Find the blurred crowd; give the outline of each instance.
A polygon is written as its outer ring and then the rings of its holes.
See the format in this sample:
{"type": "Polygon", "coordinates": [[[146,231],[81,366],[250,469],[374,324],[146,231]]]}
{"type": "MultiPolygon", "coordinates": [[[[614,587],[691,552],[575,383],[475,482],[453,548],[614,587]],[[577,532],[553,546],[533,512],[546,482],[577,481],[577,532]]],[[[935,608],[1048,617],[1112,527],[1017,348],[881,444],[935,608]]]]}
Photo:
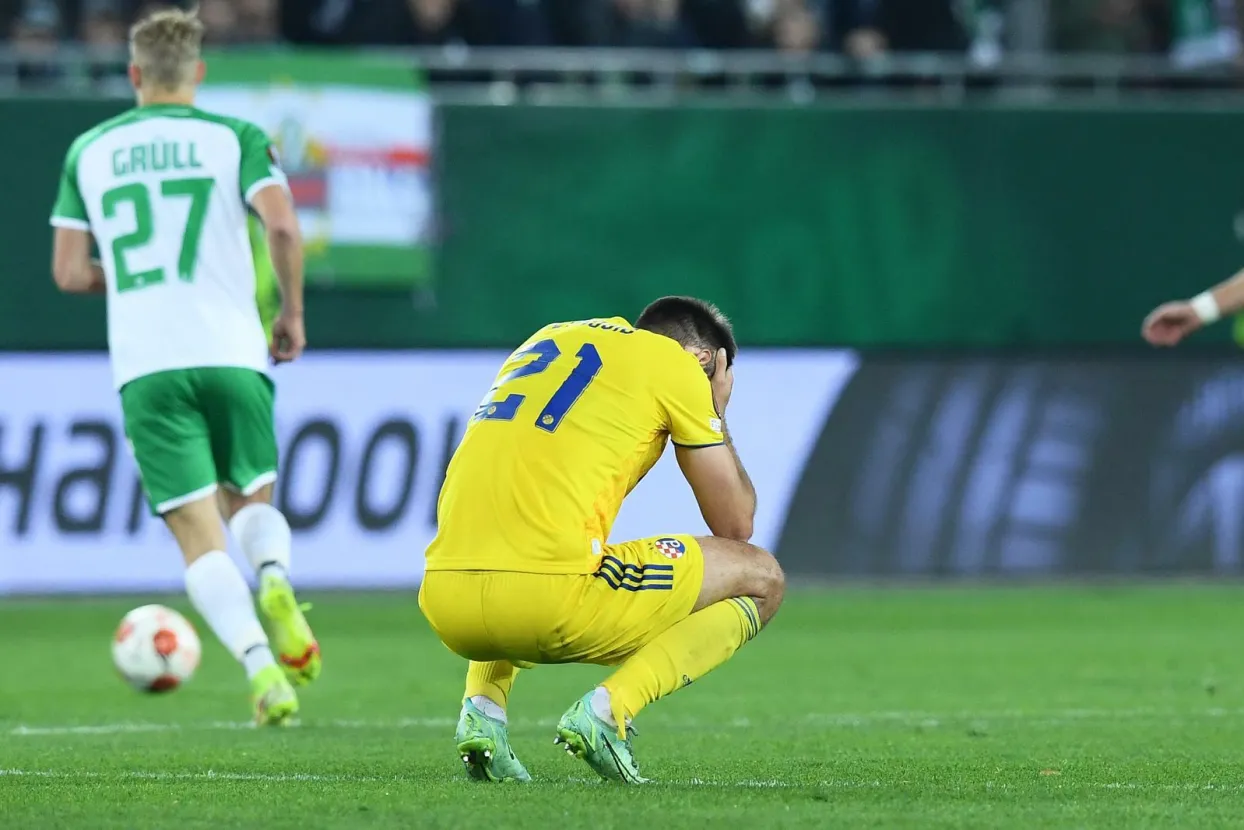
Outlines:
{"type": "MultiPolygon", "coordinates": [[[[592,46],[713,49],[768,48],[789,52],[834,51],[862,58],[889,51],[956,51],[982,47],[1005,48],[1023,26],[1040,28],[1039,36],[1026,38],[1026,48],[1059,51],[1168,52],[1192,43],[1214,50],[1235,39],[1237,8],[1244,0],[199,0],[198,6],[213,44],[253,44],[279,41],[327,45],[417,45],[592,46]]],[[[127,25],[148,7],[189,3],[154,3],[143,0],[0,0],[0,25],[15,45],[36,50],[66,40],[101,46],[123,45],[127,25]]]]}
{"type": "Polygon", "coordinates": [[[469,44],[735,49],[751,48],[799,51],[851,49],[850,33],[872,29],[878,42],[858,47],[890,45],[899,49],[938,51],[961,49],[967,41],[959,0],[356,0],[342,4],[328,0],[299,7],[289,3],[285,16],[285,29],[293,39],[332,43],[406,43],[437,44],[457,39],[469,44]],[[331,7],[342,13],[336,17],[323,13],[331,7]]]}
{"type": "MultiPolygon", "coordinates": [[[[206,0],[200,3],[156,2],[149,0],[0,0],[0,24],[8,31],[10,42],[17,46],[35,47],[69,41],[97,47],[115,47],[125,44],[129,25],[140,16],[152,9],[171,7],[198,7],[213,40],[221,42],[269,43],[282,39],[280,28],[280,0],[206,0]]],[[[293,0],[292,5],[299,5],[302,0],[293,0]]]]}

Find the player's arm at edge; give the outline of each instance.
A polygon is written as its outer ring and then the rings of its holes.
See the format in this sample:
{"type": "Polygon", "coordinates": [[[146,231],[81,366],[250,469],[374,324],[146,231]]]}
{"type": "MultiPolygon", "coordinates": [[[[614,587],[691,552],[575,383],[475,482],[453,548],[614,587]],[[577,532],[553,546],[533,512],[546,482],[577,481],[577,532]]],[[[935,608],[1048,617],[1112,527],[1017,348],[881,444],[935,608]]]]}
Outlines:
{"type": "Polygon", "coordinates": [[[92,239],[88,214],[77,181],[77,164],[86,137],[80,137],[70,148],[66,156],[50,221],[54,229],[52,260],[52,273],[55,283],[62,292],[83,294],[100,293],[106,291],[106,278],[100,263],[91,257],[92,239]]]}
{"type": "Polygon", "coordinates": [[[303,315],[304,262],[302,241],[294,205],[284,187],[276,182],[260,190],[252,196],[251,204],[263,224],[269,247],[269,252],[281,290],[283,313],[303,315]]]}
{"type": "Polygon", "coordinates": [[[57,287],[64,293],[91,294],[103,293],[107,287],[103,269],[99,261],[91,258],[92,240],[89,231],[64,227],[55,227],[52,264],[52,274],[57,287]]]}
{"type": "Polygon", "coordinates": [[[1203,324],[1212,323],[1222,316],[1230,316],[1244,310],[1244,269],[1194,298],[1190,302],[1203,324]]]}
{"type": "Polygon", "coordinates": [[[680,469],[691,487],[706,523],[713,535],[745,542],[752,537],[757,502],[755,489],[730,438],[727,426],[723,423],[724,443],[715,446],[695,447],[675,446],[675,453],[680,469]]]}
{"type": "Polygon", "coordinates": [[[244,199],[263,224],[271,260],[281,295],[281,310],[271,326],[272,336],[269,346],[270,357],[275,365],[299,358],[306,345],[304,314],[304,259],[302,241],[296,212],[285,174],[280,168],[276,149],[261,128],[253,124],[239,122],[236,126],[241,149],[239,182],[244,199]]]}
{"type": "Polygon", "coordinates": [[[1213,324],[1224,316],[1235,315],[1244,309],[1244,269],[1230,278],[1188,300],[1180,300],[1163,303],[1146,316],[1141,328],[1141,334],[1151,345],[1162,347],[1176,346],[1189,335],[1206,326],[1213,324]]]}

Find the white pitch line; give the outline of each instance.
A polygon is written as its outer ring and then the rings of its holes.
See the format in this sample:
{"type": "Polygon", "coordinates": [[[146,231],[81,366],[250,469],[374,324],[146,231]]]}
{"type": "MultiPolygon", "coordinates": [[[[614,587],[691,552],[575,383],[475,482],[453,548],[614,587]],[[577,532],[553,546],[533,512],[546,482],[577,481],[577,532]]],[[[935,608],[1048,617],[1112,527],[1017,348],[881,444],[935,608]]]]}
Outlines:
{"type": "MultiPolygon", "coordinates": [[[[200,772],[133,771],[113,772],[34,770],[0,768],[0,778],[21,778],[61,780],[118,780],[168,782],[200,781],[204,782],[313,783],[413,783],[415,779],[398,776],[389,777],[300,773],[256,773],[204,771],[200,772]]],[[[758,790],[781,789],[880,790],[909,788],[913,781],[874,781],[832,780],[809,782],[793,782],[774,779],[729,781],[692,778],[657,780],[655,786],[758,790]]],[[[1059,782],[1051,787],[1059,790],[1090,789],[1113,791],[1209,792],[1237,793],[1244,791],[1244,785],[1228,785],[1212,783],[1078,782],[1059,782]]],[[[549,780],[551,784],[563,783],[593,785],[603,785],[600,779],[578,778],[549,780]]],[[[1016,790],[1015,783],[998,785],[994,782],[984,782],[985,790],[1016,790]]]]}
{"type": "Polygon", "coordinates": [[[256,773],[218,772],[211,770],[193,773],[189,772],[129,771],[110,773],[83,771],[68,771],[0,769],[0,777],[24,777],[44,779],[92,779],[103,780],[112,779],[166,781],[226,781],[275,783],[292,782],[337,783],[396,782],[403,779],[367,776],[296,773],[274,774],[256,773]]]}
{"type": "Polygon", "coordinates": [[[810,725],[847,727],[858,727],[889,723],[898,725],[935,727],[950,722],[1022,721],[1052,725],[1065,724],[1089,720],[1123,720],[1197,718],[1220,718],[1244,715],[1244,709],[1211,708],[1200,710],[1185,710],[1142,708],[1100,709],[1073,708],[1056,710],[1030,710],[1014,709],[987,711],[963,711],[948,713],[909,711],[882,711],[858,713],[808,713],[802,719],[810,725]]]}
{"type": "MultiPolygon", "coordinates": [[[[987,725],[992,722],[1018,722],[1048,726],[1069,725],[1086,721],[1122,721],[1151,719],[1173,721],[1198,718],[1230,718],[1244,715],[1244,709],[1215,708],[1183,711],[1147,708],[1099,709],[1078,708],[1055,710],[1024,710],[966,711],[943,713],[898,710],[854,713],[807,713],[798,719],[811,728],[863,728],[889,725],[930,728],[962,723],[987,725]]],[[[14,737],[80,736],[177,732],[237,731],[257,728],[250,722],[215,721],[183,724],[131,722],[77,725],[18,725],[9,729],[7,735],[14,737]]],[[[305,729],[375,730],[448,729],[457,725],[454,717],[388,719],[386,720],[347,719],[311,720],[297,725],[305,729]]],[[[646,722],[654,729],[747,729],[756,724],[745,718],[721,721],[658,718],[646,722]]],[[[555,719],[522,719],[510,722],[515,730],[548,728],[557,724],[555,719]]]]}
{"type": "Polygon", "coordinates": [[[250,728],[254,724],[229,722],[213,722],[192,726],[185,726],[177,724],[141,723],[124,723],[93,725],[55,726],[36,726],[20,725],[10,730],[9,735],[17,737],[34,737],[68,735],[102,735],[152,733],[189,730],[224,731],[250,728]]]}
{"type": "MultiPolygon", "coordinates": [[[[775,779],[729,781],[691,778],[687,779],[657,779],[653,784],[671,787],[696,787],[734,789],[829,789],[833,790],[892,789],[907,789],[920,782],[908,780],[893,781],[873,780],[827,780],[807,782],[794,782],[775,779]]],[[[1053,789],[1087,789],[1117,791],[1223,792],[1244,792],[1244,785],[1230,784],[1203,783],[1099,782],[1062,781],[1057,778],[1048,778],[1053,789]]],[[[1013,791],[1017,789],[1015,782],[1001,784],[989,780],[983,784],[968,783],[968,789],[982,788],[993,791],[1013,791]]],[[[568,783],[597,784],[602,783],[599,779],[571,778],[568,783]]]]}
{"type": "MultiPolygon", "coordinates": [[[[216,721],[184,724],[172,723],[124,723],[89,725],[59,725],[45,726],[19,725],[11,729],[8,734],[15,737],[77,736],[176,732],[229,731],[253,730],[259,728],[252,722],[216,721]]],[[[310,729],[326,728],[348,730],[441,729],[454,728],[458,719],[443,717],[439,718],[405,718],[388,721],[352,719],[315,720],[306,722],[294,722],[294,726],[310,729]]],[[[556,720],[546,720],[521,722],[520,727],[539,727],[556,725],[556,720]]]]}
{"type": "MultiPolygon", "coordinates": [[[[110,772],[7,769],[0,768],[0,777],[68,780],[73,779],[175,781],[226,781],[276,783],[290,782],[333,783],[400,783],[414,780],[398,776],[390,777],[296,773],[247,773],[206,771],[202,772],[131,771],[110,772]]],[[[683,786],[752,789],[811,787],[855,788],[861,786],[882,787],[882,782],[860,784],[855,782],[813,782],[805,784],[773,780],[745,780],[736,782],[694,779],[655,782],[668,786],[683,786]]],[[[572,777],[565,779],[554,779],[547,782],[593,785],[604,784],[599,778],[572,777]]]]}

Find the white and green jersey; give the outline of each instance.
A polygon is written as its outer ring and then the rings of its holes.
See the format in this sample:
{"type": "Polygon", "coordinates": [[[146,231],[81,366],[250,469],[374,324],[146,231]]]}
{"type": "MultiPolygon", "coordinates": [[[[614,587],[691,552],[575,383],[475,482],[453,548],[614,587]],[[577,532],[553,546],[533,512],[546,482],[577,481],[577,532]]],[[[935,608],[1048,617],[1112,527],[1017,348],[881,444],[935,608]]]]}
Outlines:
{"type": "Polygon", "coordinates": [[[256,303],[255,269],[247,224],[248,206],[256,193],[271,185],[286,185],[267,135],[254,124],[180,105],[142,106],[103,123],[76,139],[68,153],[50,224],[93,233],[107,278],[109,348],[116,387],[142,376],[171,369],[226,366],[267,371],[267,345],[256,303]]]}

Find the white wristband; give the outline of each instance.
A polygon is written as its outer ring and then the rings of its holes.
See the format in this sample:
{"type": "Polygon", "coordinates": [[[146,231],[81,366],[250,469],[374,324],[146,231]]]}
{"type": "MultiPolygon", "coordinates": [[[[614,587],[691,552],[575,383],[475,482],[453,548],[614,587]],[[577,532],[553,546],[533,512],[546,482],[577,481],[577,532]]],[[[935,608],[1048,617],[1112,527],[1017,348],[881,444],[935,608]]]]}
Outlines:
{"type": "Polygon", "coordinates": [[[1202,323],[1206,325],[1216,322],[1221,316],[1221,311],[1211,291],[1206,291],[1191,299],[1190,305],[1202,323]]]}

